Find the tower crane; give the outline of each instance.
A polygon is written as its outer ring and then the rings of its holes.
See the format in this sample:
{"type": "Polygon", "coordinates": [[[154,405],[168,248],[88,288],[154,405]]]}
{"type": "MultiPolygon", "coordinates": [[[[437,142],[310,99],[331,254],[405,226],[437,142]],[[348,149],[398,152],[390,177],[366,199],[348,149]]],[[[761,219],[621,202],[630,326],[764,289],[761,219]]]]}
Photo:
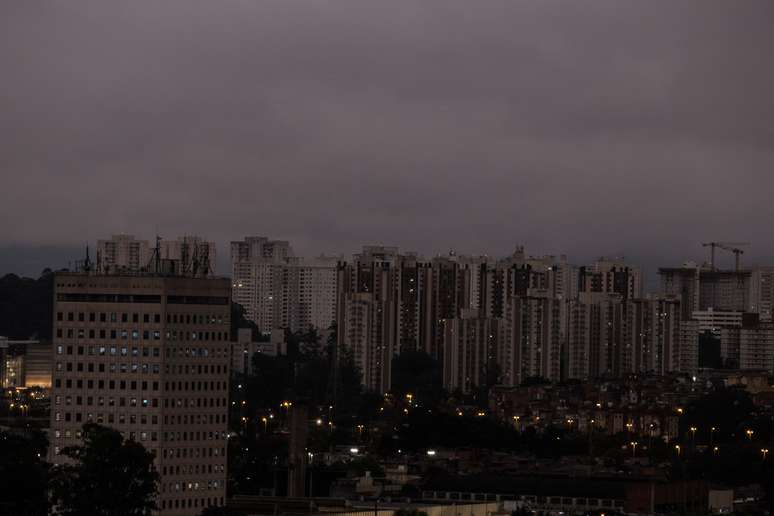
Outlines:
{"type": "Polygon", "coordinates": [[[718,248],[732,252],[735,256],[735,269],[738,273],[740,269],[741,263],[740,264],[741,255],[744,254],[744,250],[740,247],[752,245],[750,243],[744,242],[709,242],[701,244],[704,247],[710,247],[710,265],[713,270],[715,270],[715,249],[718,248]]]}

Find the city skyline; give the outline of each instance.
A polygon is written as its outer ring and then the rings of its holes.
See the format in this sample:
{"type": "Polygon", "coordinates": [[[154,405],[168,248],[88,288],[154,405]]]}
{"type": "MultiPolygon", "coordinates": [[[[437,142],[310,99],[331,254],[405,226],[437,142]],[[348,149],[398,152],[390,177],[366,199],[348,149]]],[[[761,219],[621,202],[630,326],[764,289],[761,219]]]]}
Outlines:
{"type": "MultiPolygon", "coordinates": [[[[519,247],[524,248],[529,256],[535,257],[552,256],[566,256],[569,262],[576,265],[587,264],[602,259],[619,259],[642,267],[643,285],[646,292],[658,289],[658,269],[664,267],[679,267],[685,263],[693,262],[700,265],[710,262],[710,250],[702,245],[705,241],[698,241],[687,249],[687,254],[674,260],[660,259],[656,257],[643,261],[629,254],[591,253],[585,256],[575,255],[562,249],[543,251],[521,242],[513,242],[511,246],[498,253],[485,249],[474,249],[465,253],[466,246],[450,246],[424,252],[395,243],[378,240],[365,241],[354,244],[352,248],[326,251],[298,247],[295,241],[270,231],[246,233],[226,242],[220,242],[194,231],[188,233],[170,234],[161,242],[192,236],[213,242],[219,258],[211,272],[219,276],[233,276],[229,256],[231,245],[247,236],[270,234],[276,239],[289,242],[295,256],[310,259],[321,257],[331,258],[340,257],[344,260],[350,260],[369,245],[383,245],[396,247],[403,253],[415,253],[424,260],[452,253],[467,256],[486,256],[496,259],[508,258],[519,247]]],[[[46,246],[18,249],[0,247],[0,275],[9,274],[31,277],[36,277],[46,268],[54,270],[74,268],[85,256],[87,245],[91,250],[91,260],[95,260],[100,241],[116,236],[128,236],[147,242],[152,249],[154,236],[146,232],[133,234],[112,231],[102,234],[93,239],[71,246],[46,246]]],[[[766,267],[774,263],[774,257],[770,258],[755,253],[755,244],[744,248],[741,259],[743,268],[766,267]]],[[[734,269],[734,255],[719,249],[716,253],[717,268],[730,270],[734,269]]]]}
{"type": "Polygon", "coordinates": [[[64,2],[0,2],[0,480],[1,515],[206,516],[574,516],[774,514],[774,159],[774,1],[446,0],[371,2],[360,0],[179,0],[123,2],[72,0],[64,2]]]}

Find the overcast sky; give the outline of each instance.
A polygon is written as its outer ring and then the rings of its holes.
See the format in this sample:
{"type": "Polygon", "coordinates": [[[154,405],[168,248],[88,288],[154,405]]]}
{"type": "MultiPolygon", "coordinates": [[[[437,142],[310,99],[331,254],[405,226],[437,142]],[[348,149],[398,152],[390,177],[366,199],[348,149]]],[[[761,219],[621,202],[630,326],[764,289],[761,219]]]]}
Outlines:
{"type": "Polygon", "coordinates": [[[710,240],[750,241],[747,262],[774,261],[774,1],[679,1],[363,1],[176,0],[119,2],[68,0],[45,2],[0,2],[0,264],[1,272],[38,272],[42,263],[58,267],[75,246],[117,232],[170,237],[193,232],[217,241],[225,265],[228,241],[250,234],[291,240],[298,254],[351,253],[364,243],[385,243],[430,255],[450,250],[500,255],[522,242],[531,253],[566,253],[577,262],[599,255],[623,255],[648,267],[706,257],[700,242],[710,240]]]}

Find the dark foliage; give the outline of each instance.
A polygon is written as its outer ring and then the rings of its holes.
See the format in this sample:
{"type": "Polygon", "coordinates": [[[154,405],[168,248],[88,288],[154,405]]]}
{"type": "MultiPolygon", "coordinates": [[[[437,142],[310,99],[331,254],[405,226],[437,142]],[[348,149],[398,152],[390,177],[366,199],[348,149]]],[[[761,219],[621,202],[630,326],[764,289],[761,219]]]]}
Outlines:
{"type": "Polygon", "coordinates": [[[22,339],[35,338],[43,340],[50,340],[52,335],[53,317],[53,273],[46,268],[39,279],[23,278],[10,273],[0,278],[0,335],[16,339],[22,339]]]}
{"type": "Polygon", "coordinates": [[[149,516],[156,507],[155,500],[159,478],[153,464],[154,456],[139,443],[124,439],[118,431],[95,424],[89,423],[83,426],[83,446],[68,447],[62,450],[62,454],[71,459],[72,463],[55,467],[52,472],[51,490],[52,504],[56,506],[58,514],[64,516],[81,516],[87,514],[97,516],[149,516]]]}
{"type": "Polygon", "coordinates": [[[444,395],[442,384],[442,370],[439,362],[426,353],[418,351],[409,351],[400,354],[392,361],[392,392],[399,397],[403,397],[407,393],[412,393],[416,399],[430,402],[434,402],[441,399],[444,395]]]}
{"type": "Polygon", "coordinates": [[[47,444],[45,435],[38,433],[23,435],[7,432],[0,432],[0,491],[0,514],[10,514],[22,516],[44,516],[48,514],[47,483],[48,467],[44,460],[46,456],[47,444]]]}

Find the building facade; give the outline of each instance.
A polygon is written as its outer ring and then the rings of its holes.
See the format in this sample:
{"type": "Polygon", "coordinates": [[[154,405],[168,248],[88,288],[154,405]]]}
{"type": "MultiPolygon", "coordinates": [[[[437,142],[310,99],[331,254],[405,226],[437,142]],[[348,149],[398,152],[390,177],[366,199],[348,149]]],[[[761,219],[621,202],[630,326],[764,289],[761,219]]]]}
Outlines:
{"type": "Polygon", "coordinates": [[[230,284],[228,280],[144,275],[104,275],[85,273],[55,273],[54,306],[53,373],[50,459],[55,464],[65,459],[58,453],[66,446],[78,444],[82,425],[91,421],[117,429],[127,438],[138,441],[155,454],[155,465],[161,477],[157,503],[162,515],[196,515],[209,506],[222,506],[225,502],[229,362],[230,358],[230,284]]]}
{"type": "Polygon", "coordinates": [[[267,334],[276,329],[289,329],[294,332],[315,328],[322,330],[329,328],[336,318],[336,308],[337,268],[340,258],[323,256],[312,258],[296,258],[288,241],[274,241],[264,237],[248,237],[241,241],[231,242],[232,299],[244,307],[247,319],[253,321],[261,331],[267,334]]]}
{"type": "Polygon", "coordinates": [[[195,235],[182,236],[174,240],[158,239],[158,253],[155,244],[145,240],[136,239],[134,235],[119,234],[107,239],[97,240],[96,270],[100,273],[109,274],[163,270],[169,273],[184,275],[201,276],[214,274],[216,267],[217,252],[215,244],[195,235]]]}

